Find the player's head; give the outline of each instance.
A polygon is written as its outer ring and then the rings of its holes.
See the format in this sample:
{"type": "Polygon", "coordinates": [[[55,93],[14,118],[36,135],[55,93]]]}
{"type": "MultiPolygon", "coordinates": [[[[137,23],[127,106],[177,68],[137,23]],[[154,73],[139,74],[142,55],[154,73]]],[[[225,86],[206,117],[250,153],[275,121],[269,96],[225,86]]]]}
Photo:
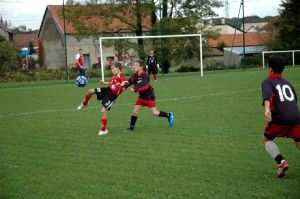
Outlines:
{"type": "Polygon", "coordinates": [[[115,75],[119,74],[122,69],[122,64],[118,62],[117,62],[113,63],[113,65],[111,67],[112,74],[115,75]]]}
{"type": "Polygon", "coordinates": [[[139,59],[135,61],[134,67],[134,71],[137,73],[138,73],[144,70],[145,68],[145,64],[144,60],[139,59]]]}
{"type": "Polygon", "coordinates": [[[269,56],[268,62],[269,68],[271,68],[274,74],[275,73],[282,73],[282,72],[284,69],[284,67],[286,63],[285,59],[281,56],[276,54],[269,56]]]}

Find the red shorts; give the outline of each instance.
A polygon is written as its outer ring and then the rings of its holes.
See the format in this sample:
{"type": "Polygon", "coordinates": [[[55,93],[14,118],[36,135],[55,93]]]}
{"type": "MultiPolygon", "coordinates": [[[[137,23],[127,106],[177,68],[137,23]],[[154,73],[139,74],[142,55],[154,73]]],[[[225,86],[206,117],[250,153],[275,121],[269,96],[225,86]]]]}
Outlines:
{"type": "Polygon", "coordinates": [[[265,137],[272,140],[273,139],[276,137],[282,137],[293,138],[297,140],[297,142],[300,138],[300,124],[296,125],[287,125],[271,124],[268,123],[265,128],[264,133],[265,137]]]}
{"type": "Polygon", "coordinates": [[[149,107],[156,107],[156,101],[155,100],[147,99],[143,99],[139,97],[138,98],[136,101],[136,105],[141,105],[149,107]]]}

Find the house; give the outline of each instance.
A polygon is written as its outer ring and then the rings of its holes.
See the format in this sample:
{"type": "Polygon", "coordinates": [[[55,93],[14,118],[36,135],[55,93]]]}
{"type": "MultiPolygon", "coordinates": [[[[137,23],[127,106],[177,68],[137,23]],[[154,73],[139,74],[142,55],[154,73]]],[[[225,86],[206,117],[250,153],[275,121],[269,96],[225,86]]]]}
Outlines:
{"type": "MultiPolygon", "coordinates": [[[[245,32],[265,32],[265,31],[263,27],[267,25],[269,23],[267,22],[259,22],[257,23],[246,23],[244,24],[245,30],[245,32]]],[[[241,25],[241,30],[243,30],[243,25],[241,25]]]]}
{"type": "MultiPolygon", "coordinates": [[[[62,6],[58,5],[47,5],[38,34],[38,38],[40,39],[40,44],[43,49],[44,62],[44,66],[49,69],[55,69],[64,68],[66,64],[69,66],[76,62],[75,57],[79,48],[83,49],[84,65],[89,68],[96,64],[98,64],[100,59],[99,40],[99,35],[108,35],[110,36],[115,35],[119,36],[122,35],[131,36],[136,34],[130,30],[130,26],[126,23],[122,22],[121,18],[125,18],[135,19],[134,14],[134,5],[126,10],[120,5],[103,4],[101,5],[97,5],[99,9],[99,13],[104,6],[119,6],[118,9],[128,14],[119,16],[119,18],[112,18],[108,19],[103,17],[86,17],[83,15],[77,19],[85,24],[93,26],[95,30],[96,36],[92,36],[78,40],[78,33],[75,28],[75,25],[68,21],[65,22],[65,29],[64,26],[64,21],[62,15],[62,6]]],[[[118,57],[114,51],[113,47],[104,47],[103,54],[104,60],[118,59],[118,57]]],[[[151,18],[149,14],[143,17],[142,26],[143,33],[149,31],[151,24],[151,18]]],[[[70,8],[70,6],[81,6],[80,8],[84,9],[84,7],[89,5],[66,5],[65,8],[70,8]]]]}
{"type": "Polygon", "coordinates": [[[222,35],[223,34],[241,34],[243,33],[242,30],[238,29],[235,27],[231,25],[227,24],[226,23],[225,18],[222,18],[221,20],[221,24],[215,25],[217,24],[213,24],[212,19],[209,20],[209,25],[207,26],[207,30],[214,31],[212,32],[217,32],[222,35]]]}
{"type": "Polygon", "coordinates": [[[12,42],[13,40],[13,33],[6,28],[4,26],[0,25],[0,36],[4,37],[7,41],[12,42]]]}
{"type": "Polygon", "coordinates": [[[14,43],[17,49],[20,49],[29,47],[31,42],[32,42],[33,46],[33,47],[37,47],[38,45],[37,38],[37,34],[33,34],[29,33],[31,34],[16,34],[14,37],[14,43]]]}
{"type": "MultiPolygon", "coordinates": [[[[225,47],[223,48],[224,54],[224,65],[239,65],[240,61],[241,61],[244,50],[243,34],[223,34],[217,39],[213,40],[209,40],[208,45],[213,48],[218,48],[219,44],[223,43],[225,47]]],[[[260,53],[265,50],[267,49],[265,45],[266,42],[271,39],[271,34],[266,32],[256,32],[252,33],[246,33],[245,36],[245,55],[250,56],[254,54],[260,53]]]]}
{"type": "Polygon", "coordinates": [[[223,34],[242,34],[243,32],[241,30],[234,27],[228,24],[222,24],[218,25],[210,25],[206,28],[211,31],[217,32],[222,35],[223,34]]]}
{"type": "MultiPolygon", "coordinates": [[[[30,59],[30,61],[39,59],[38,58],[37,51],[38,45],[37,38],[37,34],[28,33],[26,34],[16,34],[14,37],[14,44],[20,55],[21,60],[19,64],[18,63],[19,67],[22,67],[24,65],[21,63],[26,62],[26,65],[28,65],[28,59],[30,59]],[[34,48],[33,49],[33,51],[31,51],[30,47],[34,48]]],[[[30,68],[32,67],[32,68],[36,66],[31,65],[30,68]]]]}

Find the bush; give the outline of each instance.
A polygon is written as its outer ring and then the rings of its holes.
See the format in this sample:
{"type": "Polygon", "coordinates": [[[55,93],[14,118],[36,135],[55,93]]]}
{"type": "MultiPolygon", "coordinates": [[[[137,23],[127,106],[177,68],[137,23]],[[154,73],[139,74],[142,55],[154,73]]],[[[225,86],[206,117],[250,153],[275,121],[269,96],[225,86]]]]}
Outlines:
{"type": "Polygon", "coordinates": [[[180,66],[180,68],[175,71],[177,72],[196,72],[200,70],[199,67],[197,67],[190,65],[183,65],[185,66],[180,66]]]}
{"type": "Polygon", "coordinates": [[[261,55],[254,55],[252,56],[247,56],[241,60],[241,65],[244,66],[249,66],[247,67],[251,66],[256,67],[254,66],[262,65],[262,59],[261,55]]]}
{"type": "Polygon", "coordinates": [[[0,38],[0,73],[4,73],[7,72],[13,68],[15,68],[15,66],[17,62],[18,54],[8,41],[4,40],[0,38]]]}

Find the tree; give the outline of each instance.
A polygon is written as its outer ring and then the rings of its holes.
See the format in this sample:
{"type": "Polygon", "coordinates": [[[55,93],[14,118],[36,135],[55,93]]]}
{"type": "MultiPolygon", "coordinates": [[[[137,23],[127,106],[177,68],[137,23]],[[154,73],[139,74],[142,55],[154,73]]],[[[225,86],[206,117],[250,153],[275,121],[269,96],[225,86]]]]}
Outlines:
{"type": "MultiPolygon", "coordinates": [[[[215,16],[216,15],[212,8],[222,7],[221,0],[165,0],[161,0],[162,2],[162,10],[159,10],[161,6],[159,4],[158,0],[111,0],[105,1],[109,4],[98,4],[98,1],[94,0],[90,0],[85,6],[77,5],[71,5],[65,6],[65,14],[67,21],[72,23],[78,33],[78,39],[92,35],[99,36],[99,27],[103,26],[103,20],[107,33],[110,32],[111,23],[115,20],[127,25],[130,30],[136,34],[134,35],[141,36],[143,33],[143,25],[146,19],[151,22],[152,26],[150,31],[152,35],[181,34],[189,34],[201,32],[207,39],[218,36],[216,34],[206,31],[205,29],[207,22],[204,18],[215,16]],[[159,23],[156,14],[159,11],[163,13],[159,23]],[[97,23],[96,17],[97,18],[101,17],[101,23],[97,23]]],[[[196,50],[200,43],[194,38],[190,38],[189,41],[183,40],[173,40],[173,44],[165,42],[165,39],[163,43],[152,40],[152,43],[155,47],[157,52],[161,52],[160,56],[162,60],[168,57],[183,57],[188,58],[199,54],[199,50],[196,50]],[[185,47],[175,51],[171,49],[174,43],[185,47]],[[161,46],[169,46],[166,48],[162,49],[161,46]],[[189,52],[182,53],[184,49],[189,52]]],[[[138,50],[141,58],[145,58],[144,47],[146,46],[144,40],[140,39],[138,41],[138,50]]],[[[103,29],[101,33],[105,33],[103,29]]],[[[115,30],[112,32],[119,32],[115,30]]]]}
{"type": "MultiPolygon", "coordinates": [[[[213,8],[217,8],[222,6],[222,2],[218,0],[213,0],[209,1],[205,0],[198,0],[194,1],[190,0],[162,0],[162,18],[159,27],[160,31],[162,35],[169,34],[182,34],[201,33],[206,40],[208,40],[211,38],[216,38],[218,35],[205,29],[208,24],[207,20],[205,18],[216,16],[216,14],[213,10],[213,8]]],[[[178,64],[183,60],[185,61],[194,57],[199,57],[199,40],[194,38],[190,38],[186,39],[176,39],[176,41],[172,40],[163,40],[162,46],[169,46],[168,50],[164,49],[157,50],[161,53],[159,57],[162,63],[167,62],[166,59],[172,57],[172,61],[178,64]],[[181,46],[181,48],[175,47],[176,46],[181,46]]],[[[163,66],[163,70],[168,71],[167,67],[164,70],[164,64],[163,66]]]]}
{"type": "Polygon", "coordinates": [[[280,6],[280,14],[273,22],[276,27],[276,46],[273,48],[285,50],[288,49],[300,49],[300,12],[299,13],[300,1],[298,0],[283,0],[281,5],[280,6]]]}
{"type": "Polygon", "coordinates": [[[2,73],[6,72],[15,67],[17,62],[18,54],[15,49],[12,45],[12,44],[7,41],[6,40],[4,37],[0,36],[0,73],[2,73]]]}

